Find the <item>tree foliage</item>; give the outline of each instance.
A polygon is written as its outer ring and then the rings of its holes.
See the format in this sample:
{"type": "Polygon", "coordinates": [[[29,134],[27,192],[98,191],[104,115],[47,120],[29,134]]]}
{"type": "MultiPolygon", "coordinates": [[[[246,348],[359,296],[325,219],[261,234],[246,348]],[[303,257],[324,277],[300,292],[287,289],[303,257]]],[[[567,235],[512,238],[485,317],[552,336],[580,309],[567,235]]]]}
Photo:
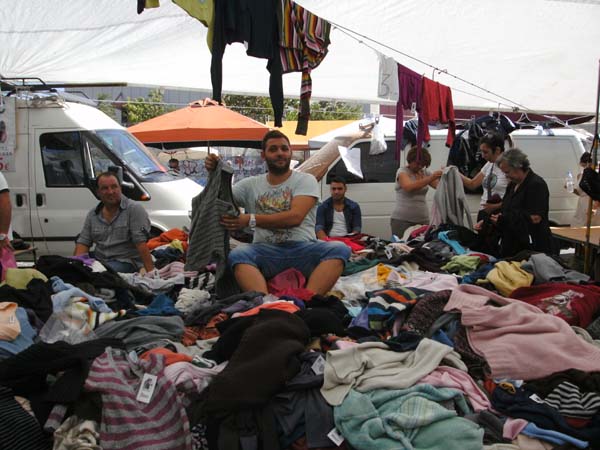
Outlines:
{"type": "Polygon", "coordinates": [[[97,107],[98,109],[114,120],[116,120],[116,115],[114,106],[110,103],[110,95],[105,93],[98,94],[97,100],[99,101],[97,107]]]}
{"type": "Polygon", "coordinates": [[[158,89],[152,89],[149,93],[147,98],[140,97],[133,100],[128,97],[127,102],[123,106],[124,120],[128,126],[134,125],[169,112],[175,109],[166,105],[163,103],[164,97],[163,93],[158,89]]]}
{"type": "MultiPolygon", "coordinates": [[[[223,100],[227,107],[255,120],[265,123],[270,120],[273,120],[273,111],[269,97],[240,95],[224,95],[223,100]]],[[[360,119],[363,114],[363,110],[362,105],[343,102],[331,101],[319,101],[315,102],[311,102],[311,120],[349,120],[360,119]]],[[[298,120],[299,103],[299,99],[286,99],[284,102],[284,120],[298,120]]]]}

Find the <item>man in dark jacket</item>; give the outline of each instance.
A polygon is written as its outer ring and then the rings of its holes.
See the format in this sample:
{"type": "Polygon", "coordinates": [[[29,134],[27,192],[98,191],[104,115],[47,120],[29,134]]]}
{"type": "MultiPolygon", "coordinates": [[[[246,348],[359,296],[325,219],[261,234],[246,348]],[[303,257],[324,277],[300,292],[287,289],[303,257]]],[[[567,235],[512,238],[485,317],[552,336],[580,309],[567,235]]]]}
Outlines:
{"type": "Polygon", "coordinates": [[[345,236],[352,233],[361,233],[361,210],[359,205],[355,202],[345,197],[347,189],[346,182],[342,177],[336,177],[330,182],[331,197],[324,201],[318,208],[315,230],[318,239],[324,239],[328,237],[334,237],[345,236]]]}

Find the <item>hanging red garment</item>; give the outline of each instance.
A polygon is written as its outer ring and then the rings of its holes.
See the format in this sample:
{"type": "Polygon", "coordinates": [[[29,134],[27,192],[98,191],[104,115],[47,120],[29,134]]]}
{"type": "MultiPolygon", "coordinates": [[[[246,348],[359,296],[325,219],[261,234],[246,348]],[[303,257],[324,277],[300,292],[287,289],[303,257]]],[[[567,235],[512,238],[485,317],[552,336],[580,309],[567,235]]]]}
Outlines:
{"type": "MultiPolygon", "coordinates": [[[[446,143],[447,147],[451,147],[454,141],[456,129],[455,118],[453,106],[451,89],[448,87],[423,76],[422,97],[421,106],[424,123],[427,125],[431,122],[439,122],[448,124],[448,133],[446,143]]],[[[424,140],[429,142],[430,136],[428,126],[424,126],[424,140]]],[[[416,142],[420,148],[423,142],[416,142]]]]}

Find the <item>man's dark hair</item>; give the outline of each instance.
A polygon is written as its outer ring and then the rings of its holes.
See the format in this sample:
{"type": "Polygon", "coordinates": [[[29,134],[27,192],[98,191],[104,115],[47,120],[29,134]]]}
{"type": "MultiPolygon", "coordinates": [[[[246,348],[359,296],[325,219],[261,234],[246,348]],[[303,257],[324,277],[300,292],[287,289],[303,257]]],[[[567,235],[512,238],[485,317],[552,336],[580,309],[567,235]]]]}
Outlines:
{"type": "Polygon", "coordinates": [[[269,131],[264,135],[261,146],[262,150],[265,151],[266,149],[267,141],[271,139],[282,138],[287,139],[285,140],[289,143],[287,144],[290,145],[290,141],[289,139],[285,134],[278,130],[274,129],[269,131]]]}
{"type": "Polygon", "coordinates": [[[344,177],[340,176],[335,176],[330,180],[330,184],[333,183],[340,183],[344,185],[345,187],[347,184],[346,180],[344,177]]]}
{"type": "Polygon", "coordinates": [[[179,160],[176,158],[171,158],[170,160],[169,158],[168,164],[175,163],[179,164],[179,160]]]}
{"type": "Polygon", "coordinates": [[[117,180],[117,184],[121,184],[117,173],[112,171],[106,171],[98,174],[96,178],[96,187],[99,187],[99,182],[101,178],[112,177],[113,177],[117,180]]]}
{"type": "Polygon", "coordinates": [[[104,171],[106,172],[101,172],[101,173],[97,175],[96,180],[97,181],[104,177],[114,177],[117,181],[119,183],[118,173],[111,171],[104,171]]]}

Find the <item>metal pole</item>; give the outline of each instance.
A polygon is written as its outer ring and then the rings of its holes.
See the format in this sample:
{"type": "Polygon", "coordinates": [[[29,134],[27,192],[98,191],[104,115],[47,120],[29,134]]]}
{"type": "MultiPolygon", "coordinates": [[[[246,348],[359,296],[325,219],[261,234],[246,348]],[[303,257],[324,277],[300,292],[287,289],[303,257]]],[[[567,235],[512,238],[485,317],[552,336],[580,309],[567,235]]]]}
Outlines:
{"type": "MultiPolygon", "coordinates": [[[[592,167],[595,172],[597,165],[598,142],[599,138],[598,132],[600,103],[600,61],[599,59],[598,79],[598,83],[596,101],[594,137],[592,147],[592,167]]],[[[591,248],[590,246],[591,224],[593,201],[590,196],[588,205],[586,227],[586,235],[584,267],[584,271],[586,274],[590,274],[591,264],[591,248]]]]}

